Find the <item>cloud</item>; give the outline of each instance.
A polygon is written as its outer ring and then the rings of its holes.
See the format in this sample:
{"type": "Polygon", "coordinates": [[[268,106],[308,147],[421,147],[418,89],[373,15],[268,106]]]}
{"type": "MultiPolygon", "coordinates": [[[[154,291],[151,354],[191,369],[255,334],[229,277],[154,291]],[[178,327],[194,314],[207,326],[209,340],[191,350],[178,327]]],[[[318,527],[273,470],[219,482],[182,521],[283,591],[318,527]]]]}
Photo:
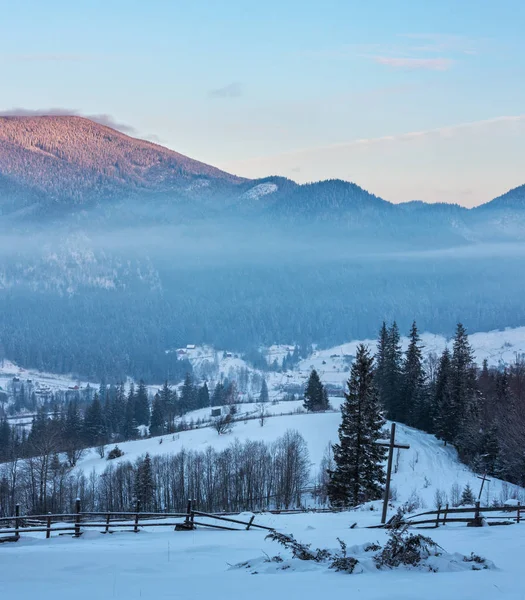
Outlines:
{"type": "Polygon", "coordinates": [[[209,98],[235,98],[243,96],[243,91],[241,83],[237,82],[233,82],[223,87],[211,90],[207,93],[209,98]]]}
{"type": "Polygon", "coordinates": [[[0,117],[11,117],[15,116],[20,117],[43,116],[77,116],[84,117],[100,124],[117,130],[130,135],[137,134],[137,130],[132,126],[120,122],[110,115],[106,114],[85,114],[80,111],[73,109],[57,108],[37,109],[13,108],[8,110],[0,111],[0,117]]]}
{"type": "MultiPolygon", "coordinates": [[[[462,132],[476,132],[495,125],[525,124],[525,114],[519,115],[499,116],[493,118],[430,129],[371,138],[362,138],[334,144],[299,149],[275,155],[245,160],[236,162],[237,165],[256,163],[261,160],[278,158],[279,157],[298,157],[299,155],[312,154],[322,151],[326,151],[356,147],[364,147],[396,142],[408,142],[415,141],[427,138],[450,138],[462,132]]],[[[293,166],[296,167],[297,163],[293,166]]]]}
{"type": "Polygon", "coordinates": [[[454,63],[453,59],[441,58],[416,58],[377,56],[373,57],[373,59],[376,63],[398,69],[419,70],[445,71],[451,68],[454,63]]]}

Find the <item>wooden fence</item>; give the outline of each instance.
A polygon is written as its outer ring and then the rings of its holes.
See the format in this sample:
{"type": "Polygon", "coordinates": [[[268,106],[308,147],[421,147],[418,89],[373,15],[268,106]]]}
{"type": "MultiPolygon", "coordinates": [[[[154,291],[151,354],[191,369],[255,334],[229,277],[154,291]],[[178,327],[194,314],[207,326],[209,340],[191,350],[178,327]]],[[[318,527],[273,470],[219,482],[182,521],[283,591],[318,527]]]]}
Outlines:
{"type": "Polygon", "coordinates": [[[85,529],[97,529],[106,534],[119,530],[126,530],[138,533],[141,528],[148,527],[174,527],[176,531],[192,530],[198,526],[233,531],[242,529],[238,527],[233,527],[229,524],[242,525],[245,530],[249,530],[253,528],[271,531],[273,528],[254,523],[255,514],[247,521],[232,518],[224,514],[211,514],[195,510],[194,502],[189,499],[186,513],[163,513],[141,512],[139,501],[136,505],[134,512],[81,512],[80,499],[75,502],[75,512],[68,514],[54,514],[21,516],[18,504],[14,516],[0,518],[0,542],[13,542],[18,541],[21,533],[45,533],[47,540],[54,533],[76,537],[80,537],[85,529]],[[199,517],[206,520],[196,520],[195,517],[199,517]],[[210,519],[216,523],[208,522],[210,519]]]}
{"type": "Polygon", "coordinates": [[[519,523],[524,519],[525,513],[525,506],[522,506],[519,502],[515,505],[509,506],[501,506],[481,507],[479,502],[476,502],[474,507],[464,507],[450,508],[448,504],[445,507],[430,511],[419,513],[415,515],[405,515],[401,520],[396,516],[392,517],[383,527],[391,527],[395,524],[404,524],[417,527],[419,526],[438,527],[441,525],[456,523],[464,523],[468,526],[497,525],[506,525],[514,523],[519,523]]]}

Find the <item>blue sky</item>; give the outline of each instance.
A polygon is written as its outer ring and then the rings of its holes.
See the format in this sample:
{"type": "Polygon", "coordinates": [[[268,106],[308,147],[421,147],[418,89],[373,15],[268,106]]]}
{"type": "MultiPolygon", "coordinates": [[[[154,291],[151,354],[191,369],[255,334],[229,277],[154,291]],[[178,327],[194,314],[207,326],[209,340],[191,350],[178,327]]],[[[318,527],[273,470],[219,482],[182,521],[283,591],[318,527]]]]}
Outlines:
{"type": "Polygon", "coordinates": [[[245,176],[283,175],[302,182],[334,177],[351,180],[392,201],[418,199],[474,205],[525,182],[525,43],[523,33],[525,2],[521,0],[463,0],[275,1],[227,0],[180,2],[176,0],[122,1],[0,0],[0,112],[21,109],[43,111],[54,108],[88,114],[106,114],[129,127],[134,135],[146,137],[186,154],[245,176]]]}

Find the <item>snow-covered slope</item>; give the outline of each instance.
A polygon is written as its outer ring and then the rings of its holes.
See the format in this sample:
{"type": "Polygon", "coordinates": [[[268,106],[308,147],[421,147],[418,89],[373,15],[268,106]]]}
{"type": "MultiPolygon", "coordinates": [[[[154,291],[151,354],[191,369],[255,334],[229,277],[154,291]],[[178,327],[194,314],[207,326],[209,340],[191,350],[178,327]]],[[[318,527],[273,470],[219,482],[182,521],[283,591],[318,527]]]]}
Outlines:
{"type": "MultiPolygon", "coordinates": [[[[151,455],[174,454],[183,449],[203,451],[209,446],[219,450],[228,446],[236,439],[241,441],[254,440],[271,443],[290,429],[298,430],[307,442],[311,467],[311,476],[313,484],[318,473],[323,456],[330,444],[337,441],[337,433],[341,418],[338,408],[341,400],[337,398],[330,398],[335,410],[331,412],[312,414],[301,413],[301,402],[285,402],[267,405],[266,410],[275,416],[267,418],[262,428],[257,419],[243,419],[243,414],[253,417],[258,411],[256,404],[239,405],[239,419],[230,435],[219,435],[210,427],[181,432],[177,434],[123,443],[118,445],[125,453],[123,457],[109,462],[100,458],[94,449],[89,451],[76,467],[91,472],[101,473],[108,464],[115,464],[119,461],[133,461],[147,453],[151,455]]],[[[462,491],[467,482],[477,494],[481,483],[476,474],[459,462],[456,451],[450,446],[446,447],[433,436],[403,425],[398,425],[396,440],[410,445],[410,450],[400,450],[394,457],[393,489],[396,502],[401,503],[412,500],[419,502],[421,507],[434,508],[437,493],[441,494],[443,502],[453,502],[453,486],[462,491]]],[[[521,489],[492,478],[490,484],[486,484],[482,500],[489,503],[494,499],[504,501],[512,496],[525,498],[521,489]]],[[[209,417],[209,411],[205,409],[186,416],[186,420],[209,417]]]]}

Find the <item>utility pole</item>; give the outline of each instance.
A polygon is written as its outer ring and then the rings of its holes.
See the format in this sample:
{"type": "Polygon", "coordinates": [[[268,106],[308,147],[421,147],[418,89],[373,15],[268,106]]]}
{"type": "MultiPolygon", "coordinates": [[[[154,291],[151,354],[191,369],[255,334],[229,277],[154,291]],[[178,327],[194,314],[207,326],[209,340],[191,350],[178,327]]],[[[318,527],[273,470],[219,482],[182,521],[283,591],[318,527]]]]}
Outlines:
{"type": "Polygon", "coordinates": [[[386,520],[390,490],[390,484],[392,468],[394,449],[409,449],[410,445],[396,444],[395,441],[396,424],[392,422],[391,428],[390,441],[387,443],[381,442],[377,442],[377,445],[389,448],[385,490],[382,513],[381,524],[385,524],[386,520]]]}

